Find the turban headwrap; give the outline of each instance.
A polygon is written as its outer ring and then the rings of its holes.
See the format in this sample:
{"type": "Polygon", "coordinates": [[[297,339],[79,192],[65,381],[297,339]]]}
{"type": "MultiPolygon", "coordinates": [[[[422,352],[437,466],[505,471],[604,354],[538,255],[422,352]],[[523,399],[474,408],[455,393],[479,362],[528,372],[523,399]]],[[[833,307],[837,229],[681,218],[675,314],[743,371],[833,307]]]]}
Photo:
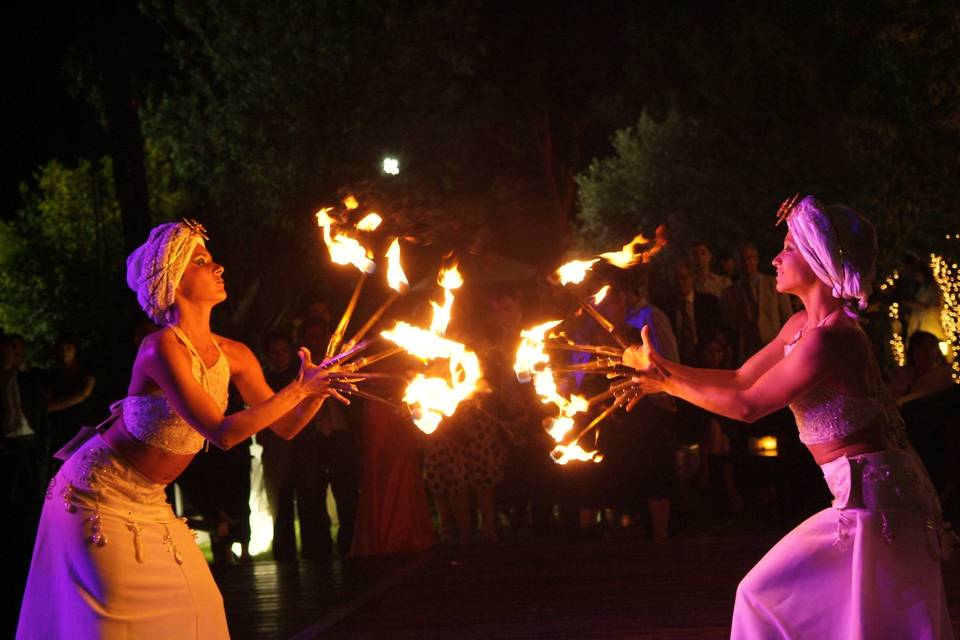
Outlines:
{"type": "Polygon", "coordinates": [[[823,206],[812,196],[807,196],[792,207],[787,216],[786,221],[798,249],[819,280],[830,287],[833,296],[843,302],[848,315],[856,317],[856,309],[865,310],[875,274],[875,264],[878,250],[875,229],[871,223],[851,209],[842,205],[823,206]]]}
{"type": "Polygon", "coordinates": [[[203,245],[206,235],[203,226],[191,220],[161,224],[152,230],[146,243],[137,248],[127,259],[127,284],[137,294],[138,304],[156,324],[167,325],[173,321],[173,308],[176,290],[196,246],[203,245]]]}

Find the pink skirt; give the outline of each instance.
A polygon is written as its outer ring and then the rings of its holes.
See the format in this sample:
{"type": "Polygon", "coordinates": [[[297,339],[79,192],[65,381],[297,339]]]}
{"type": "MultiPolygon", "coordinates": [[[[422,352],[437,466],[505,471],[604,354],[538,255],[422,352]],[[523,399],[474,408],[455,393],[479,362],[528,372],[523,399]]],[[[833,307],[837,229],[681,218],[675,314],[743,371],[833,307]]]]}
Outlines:
{"type": "Polygon", "coordinates": [[[165,497],[164,485],[149,480],[120,459],[99,436],[92,437],[69,458],[51,482],[46,495],[18,625],[16,639],[89,638],[229,638],[222,597],[191,531],[173,512],[165,497]]]}
{"type": "Polygon", "coordinates": [[[797,639],[953,639],[941,572],[941,521],[937,496],[920,460],[911,449],[840,458],[821,466],[834,499],[832,507],[813,515],[779,541],[742,580],[737,590],[731,638],[747,640],[784,638],[797,639]]]}

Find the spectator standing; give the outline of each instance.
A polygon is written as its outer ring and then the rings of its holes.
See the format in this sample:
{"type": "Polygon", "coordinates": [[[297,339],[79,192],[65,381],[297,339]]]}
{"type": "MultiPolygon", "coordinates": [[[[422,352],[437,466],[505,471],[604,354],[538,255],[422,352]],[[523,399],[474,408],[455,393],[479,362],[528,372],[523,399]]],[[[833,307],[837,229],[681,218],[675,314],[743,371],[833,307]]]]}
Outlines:
{"type": "MultiPolygon", "coordinates": [[[[46,447],[47,427],[46,398],[39,380],[27,367],[23,355],[25,346],[21,337],[0,334],[0,512],[4,521],[0,542],[14,560],[6,565],[13,575],[7,577],[12,588],[7,594],[11,603],[19,602],[27,577],[30,555],[43,502],[42,495],[47,476],[47,461],[49,453],[46,447]]],[[[16,608],[5,607],[0,630],[11,634],[16,624],[16,608]]]]}
{"type": "Polygon", "coordinates": [[[756,245],[751,242],[744,242],[738,248],[741,276],[734,284],[725,291],[722,300],[724,323],[732,333],[731,345],[734,349],[737,365],[741,364],[775,337],[792,314],[792,307],[788,296],[777,291],[775,277],[759,272],[759,255],[756,245]]]}
{"type": "Polygon", "coordinates": [[[46,384],[48,396],[48,410],[50,414],[51,438],[51,451],[57,451],[72,438],[81,426],[95,424],[100,421],[92,414],[91,399],[96,383],[96,377],[79,356],[79,341],[70,335],[61,335],[55,345],[57,361],[57,368],[50,374],[46,384]]]}
{"type": "MultiPolygon", "coordinates": [[[[292,440],[286,440],[266,429],[255,436],[262,449],[263,479],[269,508],[273,521],[272,555],[277,562],[289,562],[295,560],[297,556],[294,521],[295,517],[294,504],[297,484],[296,477],[300,468],[292,464],[293,451],[297,446],[297,438],[302,437],[302,433],[292,440]]],[[[267,384],[274,390],[279,390],[296,378],[300,365],[295,356],[294,343],[290,335],[276,333],[268,336],[265,344],[267,366],[264,373],[267,384]]]]}
{"type": "Polygon", "coordinates": [[[555,506],[559,469],[549,456],[554,443],[542,426],[543,409],[531,385],[519,384],[513,365],[523,323],[520,295],[509,292],[498,292],[491,297],[490,308],[493,325],[492,340],[481,354],[485,377],[492,387],[492,393],[484,399],[484,407],[504,424],[509,437],[504,438],[506,453],[504,478],[498,489],[498,503],[504,511],[509,514],[512,525],[526,524],[528,520],[536,534],[547,533],[555,506]]]}
{"type": "MultiPolygon", "coordinates": [[[[332,403],[326,403],[307,428],[293,442],[293,464],[298,468],[297,503],[303,557],[310,559],[325,559],[331,556],[331,520],[327,508],[327,488],[331,490],[336,508],[338,523],[336,542],[341,556],[346,557],[350,550],[356,513],[360,478],[360,451],[358,429],[353,426],[360,421],[355,411],[362,411],[362,402],[353,401],[347,412],[332,403]]],[[[330,335],[327,322],[315,319],[305,321],[300,328],[300,343],[316,354],[324,354],[330,335]]]]}
{"type": "Polygon", "coordinates": [[[691,245],[691,255],[693,262],[694,287],[697,292],[713,295],[719,299],[727,288],[732,285],[732,280],[728,277],[714,272],[712,268],[713,257],[707,242],[697,241],[691,245]]]}
{"type": "Polygon", "coordinates": [[[719,328],[720,314],[720,306],[719,299],[713,295],[696,291],[693,271],[689,264],[684,261],[678,261],[674,268],[674,282],[675,286],[672,303],[668,315],[677,338],[680,361],[691,365],[696,357],[696,350],[699,338],[707,332],[719,328]]]}
{"type": "Polygon", "coordinates": [[[939,348],[939,341],[936,335],[923,331],[918,331],[909,337],[907,353],[907,365],[899,370],[893,380],[887,386],[901,406],[911,401],[931,396],[948,389],[953,385],[951,370],[939,348]]]}

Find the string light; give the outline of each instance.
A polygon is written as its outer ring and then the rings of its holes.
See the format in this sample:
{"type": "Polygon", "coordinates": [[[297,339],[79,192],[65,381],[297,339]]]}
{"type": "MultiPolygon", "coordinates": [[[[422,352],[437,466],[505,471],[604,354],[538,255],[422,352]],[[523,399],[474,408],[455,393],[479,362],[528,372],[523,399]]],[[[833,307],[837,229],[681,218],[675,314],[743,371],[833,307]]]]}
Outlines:
{"type": "Polygon", "coordinates": [[[899,309],[899,305],[896,301],[889,305],[888,316],[894,321],[891,323],[893,328],[891,340],[889,342],[892,349],[894,359],[899,367],[905,366],[905,350],[903,338],[899,332],[901,327],[899,309]]]}
{"type": "Polygon", "coordinates": [[[947,339],[948,347],[952,361],[952,375],[954,382],[960,384],[960,362],[957,357],[960,346],[960,273],[956,262],[948,263],[942,256],[930,254],[930,266],[935,280],[942,294],[942,302],[940,319],[942,328],[947,339]]]}
{"type": "Polygon", "coordinates": [[[899,278],[899,272],[894,269],[894,272],[886,278],[884,282],[879,287],[881,291],[885,291],[888,289],[893,287],[899,278]]]}

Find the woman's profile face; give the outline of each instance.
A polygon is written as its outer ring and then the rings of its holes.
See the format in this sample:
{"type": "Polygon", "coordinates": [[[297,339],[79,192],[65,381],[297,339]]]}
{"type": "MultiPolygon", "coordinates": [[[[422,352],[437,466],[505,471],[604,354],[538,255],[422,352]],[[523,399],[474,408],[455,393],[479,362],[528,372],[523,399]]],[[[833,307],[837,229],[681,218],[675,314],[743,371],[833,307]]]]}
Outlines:
{"type": "Polygon", "coordinates": [[[791,232],[788,231],[785,237],[783,250],[775,257],[772,263],[776,269],[776,286],[778,293],[797,293],[817,281],[816,276],[796,246],[791,232]]]}
{"type": "Polygon", "coordinates": [[[222,275],[224,270],[222,266],[216,263],[207,249],[203,246],[198,244],[194,249],[177,289],[177,294],[193,302],[215,304],[226,299],[225,285],[222,275]]]}

